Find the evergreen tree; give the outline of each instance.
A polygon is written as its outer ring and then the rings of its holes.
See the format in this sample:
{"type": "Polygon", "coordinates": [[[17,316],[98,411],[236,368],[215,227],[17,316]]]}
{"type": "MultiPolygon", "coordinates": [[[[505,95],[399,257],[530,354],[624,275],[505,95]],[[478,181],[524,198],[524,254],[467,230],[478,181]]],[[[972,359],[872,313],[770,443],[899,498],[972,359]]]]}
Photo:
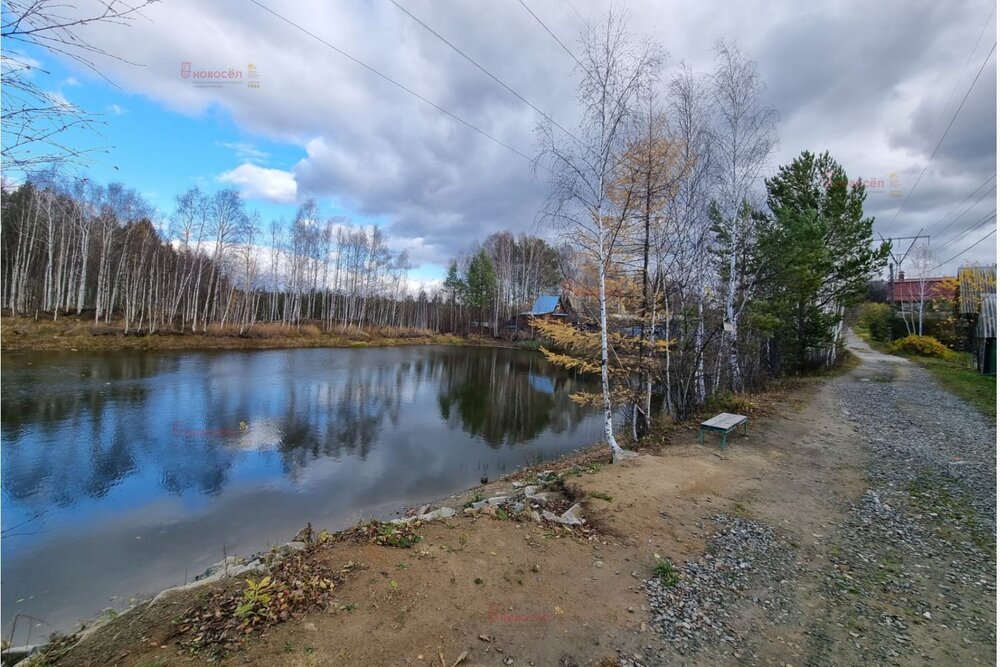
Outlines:
{"type": "Polygon", "coordinates": [[[465,285],[460,276],[457,261],[453,258],[449,265],[446,277],[443,283],[444,288],[448,294],[451,316],[451,325],[450,329],[453,333],[456,327],[455,318],[456,303],[458,296],[464,293],[465,285]]]}
{"type": "Polygon", "coordinates": [[[492,260],[485,250],[481,250],[474,255],[470,263],[465,282],[464,297],[465,304],[478,311],[479,315],[480,328],[483,322],[485,309],[491,303],[496,287],[496,276],[492,260]]]}
{"type": "Polygon", "coordinates": [[[817,362],[832,360],[839,339],[844,308],[861,300],[873,275],[886,265],[888,244],[873,248],[872,231],[874,219],[863,215],[864,187],[860,182],[850,183],[843,168],[826,153],[815,155],[806,150],[789,165],[780,167],[777,175],[766,181],[769,213],[760,215],[755,255],[762,297],[757,303],[756,313],[760,323],[770,327],[778,343],[782,361],[790,363],[797,371],[817,362]]]}

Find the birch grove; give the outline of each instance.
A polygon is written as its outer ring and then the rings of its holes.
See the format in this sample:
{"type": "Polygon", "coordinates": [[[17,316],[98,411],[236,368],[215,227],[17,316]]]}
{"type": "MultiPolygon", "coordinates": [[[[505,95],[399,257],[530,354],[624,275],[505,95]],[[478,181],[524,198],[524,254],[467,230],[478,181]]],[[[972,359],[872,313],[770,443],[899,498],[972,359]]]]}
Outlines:
{"type": "Polygon", "coordinates": [[[329,331],[375,327],[426,328],[447,331],[448,305],[440,295],[413,294],[408,290],[406,253],[392,253],[385,235],[377,228],[339,219],[320,219],[313,201],[302,204],[289,231],[277,220],[264,232],[258,214],[249,211],[235,190],[225,189],[208,195],[196,187],[178,196],[170,220],[152,221],[152,209],[136,191],[121,184],[101,186],[83,178],[64,180],[45,172],[18,187],[4,190],[1,247],[3,308],[8,314],[52,318],[89,313],[94,324],[131,335],[176,332],[225,332],[251,336],[262,322],[297,328],[307,324],[329,331]]]}
{"type": "Polygon", "coordinates": [[[640,440],[649,429],[655,395],[666,418],[685,418],[710,403],[761,385],[768,377],[838,360],[844,309],[862,296],[862,285],[884,265],[885,251],[872,249],[872,219],[863,217],[864,188],[845,180],[825,185],[813,165],[843,173],[830,156],[804,156],[769,180],[769,161],[775,147],[776,112],[767,105],[755,62],[733,45],[717,44],[715,71],[701,74],[682,62],[670,73],[662,71],[661,49],[654,42],[633,40],[625,31],[622,17],[611,12],[602,24],[586,28],[581,36],[580,133],[568,138],[545,123],[538,130],[542,166],[550,173],[551,201],[543,211],[552,228],[573,250],[573,269],[564,283],[583,308],[572,325],[551,321],[537,323],[547,341],[543,351],[553,363],[601,374],[601,396],[580,396],[581,401],[599,401],[605,415],[605,438],[616,461],[624,453],[616,438],[630,422],[632,440],[640,440]],[[599,355],[592,336],[600,332],[599,355]]]}

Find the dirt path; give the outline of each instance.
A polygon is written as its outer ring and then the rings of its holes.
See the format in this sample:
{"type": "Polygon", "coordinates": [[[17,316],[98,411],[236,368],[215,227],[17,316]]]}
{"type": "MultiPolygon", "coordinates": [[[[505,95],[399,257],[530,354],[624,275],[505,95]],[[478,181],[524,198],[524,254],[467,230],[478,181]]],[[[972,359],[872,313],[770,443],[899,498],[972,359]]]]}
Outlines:
{"type": "MultiPolygon", "coordinates": [[[[617,466],[593,466],[562,476],[570,494],[583,502],[592,532],[464,514],[420,527],[423,540],[409,550],[345,543],[315,553],[338,570],[345,562],[359,563],[337,588],[335,605],[277,626],[247,642],[223,661],[235,665],[451,665],[464,652],[466,665],[753,665],[990,664],[995,652],[995,539],[991,527],[995,512],[995,427],[958,400],[944,393],[924,371],[898,359],[876,354],[852,339],[862,365],[842,377],[804,382],[774,416],[752,421],[749,438],[733,437],[729,449],[697,445],[695,430],[676,430],[658,451],[617,466]],[[678,577],[669,587],[652,577],[657,556],[670,560],[678,577]]],[[[204,664],[204,658],[179,652],[171,621],[191,598],[141,608],[105,626],[56,663],[142,665],[204,664]]]]}

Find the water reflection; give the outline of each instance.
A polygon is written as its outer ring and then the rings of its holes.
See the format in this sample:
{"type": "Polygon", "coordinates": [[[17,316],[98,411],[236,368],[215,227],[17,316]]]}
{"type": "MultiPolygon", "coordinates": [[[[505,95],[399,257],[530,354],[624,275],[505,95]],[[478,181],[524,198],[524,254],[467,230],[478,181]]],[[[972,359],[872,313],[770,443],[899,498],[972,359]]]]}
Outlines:
{"type": "Polygon", "coordinates": [[[5,358],[1,415],[4,551],[3,628],[15,612],[33,613],[16,600],[55,586],[56,570],[88,570],[88,576],[66,584],[59,599],[31,608],[44,619],[67,622],[90,613],[106,594],[134,595],[137,581],[172,584],[193,561],[213,558],[221,539],[232,554],[264,547],[267,539],[285,539],[307,520],[334,528],[360,516],[449,493],[523,464],[527,453],[548,458],[593,441],[599,433],[594,415],[568,398],[585,387],[583,381],[548,365],[539,355],[513,350],[431,347],[358,350],[301,350],[183,354],[21,355],[5,358]]]}
{"type": "Polygon", "coordinates": [[[528,442],[547,429],[555,433],[561,433],[580,420],[584,411],[569,399],[569,395],[579,390],[577,380],[567,375],[557,376],[541,357],[534,355],[512,355],[497,349],[488,355],[451,356],[443,364],[445,370],[439,400],[442,419],[451,424],[458,424],[471,435],[480,437],[493,448],[528,442]]]}

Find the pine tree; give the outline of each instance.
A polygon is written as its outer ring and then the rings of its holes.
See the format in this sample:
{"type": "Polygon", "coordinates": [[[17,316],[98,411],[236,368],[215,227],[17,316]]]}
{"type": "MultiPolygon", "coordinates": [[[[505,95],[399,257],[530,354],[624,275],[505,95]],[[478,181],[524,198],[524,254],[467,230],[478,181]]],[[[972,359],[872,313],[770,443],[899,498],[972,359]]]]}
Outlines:
{"type": "Polygon", "coordinates": [[[493,262],[485,250],[480,250],[473,258],[470,264],[465,281],[464,298],[465,304],[478,311],[479,326],[482,327],[485,310],[492,301],[496,287],[496,277],[493,262]]]}
{"type": "Polygon", "coordinates": [[[888,244],[872,247],[872,230],[874,219],[863,215],[864,187],[860,182],[850,183],[843,168],[826,153],[816,156],[806,150],[789,165],[780,167],[777,175],[767,181],[769,215],[758,215],[760,223],[755,255],[764,298],[758,301],[758,315],[770,324],[785,359],[798,371],[815,362],[821,350],[829,361],[837,345],[844,308],[858,302],[864,296],[870,278],[885,266],[888,255],[888,244]]]}
{"type": "Polygon", "coordinates": [[[444,289],[447,291],[448,295],[451,313],[451,331],[454,332],[456,326],[455,317],[456,303],[458,296],[464,293],[465,285],[459,274],[458,265],[456,260],[452,259],[449,265],[447,274],[443,284],[444,289]]]}

